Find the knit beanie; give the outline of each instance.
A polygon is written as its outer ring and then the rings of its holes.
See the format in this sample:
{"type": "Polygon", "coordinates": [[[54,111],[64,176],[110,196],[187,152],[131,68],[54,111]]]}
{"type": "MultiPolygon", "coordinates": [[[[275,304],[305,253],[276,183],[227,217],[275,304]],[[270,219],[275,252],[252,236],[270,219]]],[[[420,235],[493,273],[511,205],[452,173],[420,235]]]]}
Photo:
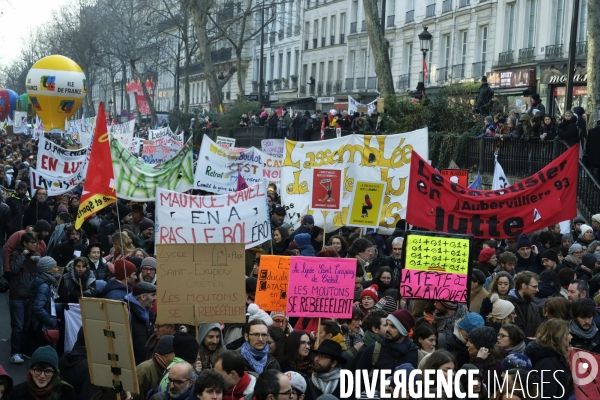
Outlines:
{"type": "Polygon", "coordinates": [[[446,308],[450,310],[457,310],[458,308],[458,303],[445,301],[439,301],[439,303],[443,305],[446,308]]]}
{"type": "Polygon", "coordinates": [[[497,341],[497,334],[494,328],[487,326],[482,326],[472,330],[468,335],[469,339],[474,346],[478,349],[483,347],[493,349],[497,341]]]}
{"type": "Polygon", "coordinates": [[[458,322],[457,327],[466,331],[468,336],[474,329],[484,326],[485,323],[483,317],[478,313],[473,312],[469,312],[465,317],[458,322]]]}
{"type": "Polygon", "coordinates": [[[385,295],[376,303],[375,308],[380,309],[390,314],[396,311],[397,309],[397,299],[390,295],[385,295]]]}
{"type": "Polygon", "coordinates": [[[596,214],[592,216],[592,220],[596,220],[595,221],[600,223],[600,213],[598,214],[596,214]]]}
{"type": "Polygon", "coordinates": [[[148,229],[154,229],[154,224],[150,219],[146,218],[144,218],[138,225],[140,233],[148,229]]]}
{"type": "Polygon", "coordinates": [[[553,250],[547,250],[541,255],[541,259],[545,258],[549,260],[553,261],[557,263],[559,262],[558,258],[558,254],[553,250]]]}
{"type": "Polygon", "coordinates": [[[379,289],[377,285],[375,284],[374,284],[369,287],[363,290],[360,296],[361,301],[365,296],[369,296],[370,297],[377,303],[379,299],[377,290],[379,289]]]}
{"type": "Polygon", "coordinates": [[[581,235],[583,235],[588,231],[593,231],[592,227],[586,224],[582,224],[580,227],[581,231],[581,235]]]}
{"type": "Polygon", "coordinates": [[[483,285],[485,283],[486,279],[486,277],[484,273],[479,269],[475,268],[472,270],[471,277],[471,281],[477,281],[479,285],[483,285]]]}
{"type": "Polygon", "coordinates": [[[189,334],[184,332],[179,331],[175,333],[172,344],[174,352],[176,357],[180,358],[193,365],[195,364],[198,354],[199,348],[199,344],[195,337],[189,334]]]}
{"type": "Polygon", "coordinates": [[[272,311],[270,314],[271,318],[279,317],[283,317],[286,318],[285,312],[281,311],[272,311]]]}
{"type": "Polygon", "coordinates": [[[572,237],[570,233],[567,233],[562,235],[561,244],[562,246],[562,241],[567,240],[572,244],[573,242],[572,237]]]}
{"type": "Polygon", "coordinates": [[[50,365],[55,371],[59,370],[58,366],[59,360],[57,353],[55,349],[48,345],[47,346],[39,347],[33,354],[30,361],[30,366],[32,367],[38,364],[44,363],[50,365]]]}
{"type": "Polygon", "coordinates": [[[595,270],[596,256],[590,253],[584,253],[582,259],[582,264],[593,271],[595,270]]]}
{"type": "Polygon", "coordinates": [[[140,269],[144,267],[145,266],[152,267],[150,268],[156,269],[156,259],[152,257],[147,257],[143,259],[140,266],[140,269]]]}
{"type": "Polygon", "coordinates": [[[578,243],[574,243],[569,247],[568,254],[569,255],[573,254],[574,252],[578,250],[582,251],[583,249],[582,245],[578,243]]]}
{"type": "Polygon", "coordinates": [[[523,247],[531,247],[532,245],[528,235],[526,234],[524,234],[520,236],[517,242],[517,249],[519,249],[523,247]]]}
{"type": "Polygon", "coordinates": [[[521,353],[514,353],[510,354],[502,361],[501,366],[502,371],[505,371],[516,368],[523,369],[530,371],[533,369],[532,363],[529,357],[521,353]]]}
{"type": "Polygon", "coordinates": [[[159,340],[156,346],[155,353],[160,355],[164,355],[169,354],[174,352],[173,342],[174,340],[174,336],[172,335],[163,335],[159,340]]]}
{"type": "Polygon", "coordinates": [[[132,262],[122,259],[118,259],[114,264],[114,275],[115,279],[121,281],[130,276],[136,271],[136,266],[132,262]]]}
{"type": "Polygon", "coordinates": [[[502,320],[507,317],[513,312],[515,308],[513,304],[509,301],[501,299],[497,293],[493,293],[490,297],[490,301],[492,302],[492,317],[497,319],[502,320]]]}
{"type": "Polygon", "coordinates": [[[479,255],[478,260],[480,263],[484,263],[488,261],[491,257],[495,255],[495,250],[491,248],[485,248],[483,249],[482,249],[479,255]]]}
{"type": "Polygon", "coordinates": [[[387,320],[389,320],[396,328],[402,336],[408,336],[408,332],[414,327],[416,321],[413,315],[409,311],[402,309],[404,310],[399,310],[392,313],[387,316],[387,320]]]}
{"type": "Polygon", "coordinates": [[[273,321],[271,317],[271,316],[261,309],[254,303],[249,305],[247,311],[249,315],[248,322],[250,322],[254,320],[262,320],[267,326],[271,326],[273,325],[273,321]]]}
{"type": "Polygon", "coordinates": [[[49,232],[51,229],[51,227],[49,223],[45,220],[41,219],[36,222],[33,229],[34,232],[39,232],[37,233],[44,232],[49,232]]]}
{"type": "Polygon", "coordinates": [[[45,257],[40,258],[37,263],[37,267],[39,272],[49,272],[57,263],[53,258],[49,256],[45,256],[45,257]]]}

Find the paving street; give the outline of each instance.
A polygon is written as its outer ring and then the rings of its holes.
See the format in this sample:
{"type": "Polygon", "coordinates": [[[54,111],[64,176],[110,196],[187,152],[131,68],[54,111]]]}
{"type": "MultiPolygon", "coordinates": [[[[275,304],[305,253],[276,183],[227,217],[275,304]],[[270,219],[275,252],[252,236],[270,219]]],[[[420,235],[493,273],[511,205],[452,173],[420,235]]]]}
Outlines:
{"type": "Polygon", "coordinates": [[[10,337],[11,333],[8,297],[8,292],[0,295],[0,364],[12,378],[15,385],[24,381],[25,381],[28,368],[28,359],[23,364],[17,365],[9,362],[11,356],[10,351],[10,337]]]}

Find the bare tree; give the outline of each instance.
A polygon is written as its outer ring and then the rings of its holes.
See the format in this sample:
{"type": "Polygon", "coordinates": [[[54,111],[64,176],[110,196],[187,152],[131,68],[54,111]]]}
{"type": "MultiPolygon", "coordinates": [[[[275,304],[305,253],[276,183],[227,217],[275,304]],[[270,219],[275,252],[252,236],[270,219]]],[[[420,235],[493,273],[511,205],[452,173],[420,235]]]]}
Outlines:
{"type": "Polygon", "coordinates": [[[394,94],[394,87],[389,56],[389,43],[385,38],[382,29],[379,14],[377,0],[363,0],[363,5],[368,34],[371,47],[375,61],[375,71],[378,78],[380,95],[383,96],[394,94]]]}
{"type": "Polygon", "coordinates": [[[588,16],[587,31],[588,45],[587,62],[587,66],[588,81],[587,85],[588,91],[587,99],[588,117],[588,126],[591,128],[596,126],[596,122],[600,119],[600,72],[597,67],[600,62],[600,1],[596,0],[589,0],[587,11],[588,16]]]}

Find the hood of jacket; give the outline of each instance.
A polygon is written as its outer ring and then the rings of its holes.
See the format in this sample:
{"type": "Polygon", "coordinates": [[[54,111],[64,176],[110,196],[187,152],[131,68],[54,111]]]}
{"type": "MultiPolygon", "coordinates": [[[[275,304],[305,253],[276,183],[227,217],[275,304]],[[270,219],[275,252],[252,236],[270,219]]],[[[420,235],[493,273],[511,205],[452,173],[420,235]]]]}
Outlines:
{"type": "Polygon", "coordinates": [[[30,288],[30,293],[31,293],[33,297],[37,292],[39,288],[42,284],[46,284],[48,283],[39,277],[36,277],[32,280],[30,288]]]}
{"type": "Polygon", "coordinates": [[[101,297],[105,297],[108,293],[114,290],[121,291],[126,293],[127,291],[127,287],[120,282],[114,279],[112,279],[107,282],[101,295],[101,297]]]}
{"type": "Polygon", "coordinates": [[[75,344],[72,350],[64,353],[64,354],[60,361],[61,366],[72,367],[76,366],[80,362],[83,360],[87,360],[87,352],[85,347],[80,345],[75,344]]]}
{"type": "Polygon", "coordinates": [[[224,343],[223,332],[222,332],[220,324],[216,323],[208,323],[204,324],[201,324],[198,329],[198,333],[199,343],[202,347],[203,342],[207,335],[211,330],[218,329],[220,334],[220,346],[224,348],[224,343]]]}
{"type": "MultiPolygon", "coordinates": [[[[95,275],[94,275],[93,271],[91,271],[89,266],[81,277],[81,281],[84,287],[89,287],[92,283],[96,281],[95,275]]],[[[79,286],[79,278],[76,274],[74,269],[73,268],[70,272],[69,270],[70,279],[78,286],[79,286]]]]}
{"type": "Polygon", "coordinates": [[[537,293],[536,293],[535,297],[540,298],[548,298],[553,296],[557,294],[559,294],[559,292],[553,285],[540,281],[538,281],[538,288],[539,292],[537,293]]]}
{"type": "Polygon", "coordinates": [[[0,377],[4,377],[8,382],[8,386],[9,387],[5,388],[4,397],[2,398],[8,398],[11,392],[12,392],[13,384],[13,380],[8,374],[4,368],[0,365],[0,377]]]}
{"type": "Polygon", "coordinates": [[[150,317],[149,310],[147,310],[139,304],[138,300],[133,296],[133,293],[129,293],[124,299],[130,304],[130,312],[132,317],[134,313],[138,318],[144,321],[147,326],[150,322],[150,317]]]}
{"type": "Polygon", "coordinates": [[[310,245],[310,234],[306,233],[299,233],[301,234],[297,234],[294,236],[294,240],[298,245],[301,249],[306,247],[310,245]]]}
{"type": "Polygon", "coordinates": [[[563,355],[554,349],[549,347],[545,347],[540,345],[535,341],[531,341],[527,346],[525,350],[525,354],[529,357],[531,361],[533,366],[539,361],[546,358],[555,358],[564,359],[563,355]]]}

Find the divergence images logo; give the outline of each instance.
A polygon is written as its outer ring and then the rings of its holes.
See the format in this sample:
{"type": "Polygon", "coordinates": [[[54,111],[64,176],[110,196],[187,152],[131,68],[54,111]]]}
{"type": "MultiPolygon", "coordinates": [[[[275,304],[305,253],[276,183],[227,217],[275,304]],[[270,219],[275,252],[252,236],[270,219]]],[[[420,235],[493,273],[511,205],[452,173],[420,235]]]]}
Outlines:
{"type": "Polygon", "coordinates": [[[592,354],[582,351],[577,351],[572,356],[571,363],[573,372],[572,376],[575,383],[580,386],[586,385],[592,382],[598,374],[599,369],[597,360],[592,354]]]}

